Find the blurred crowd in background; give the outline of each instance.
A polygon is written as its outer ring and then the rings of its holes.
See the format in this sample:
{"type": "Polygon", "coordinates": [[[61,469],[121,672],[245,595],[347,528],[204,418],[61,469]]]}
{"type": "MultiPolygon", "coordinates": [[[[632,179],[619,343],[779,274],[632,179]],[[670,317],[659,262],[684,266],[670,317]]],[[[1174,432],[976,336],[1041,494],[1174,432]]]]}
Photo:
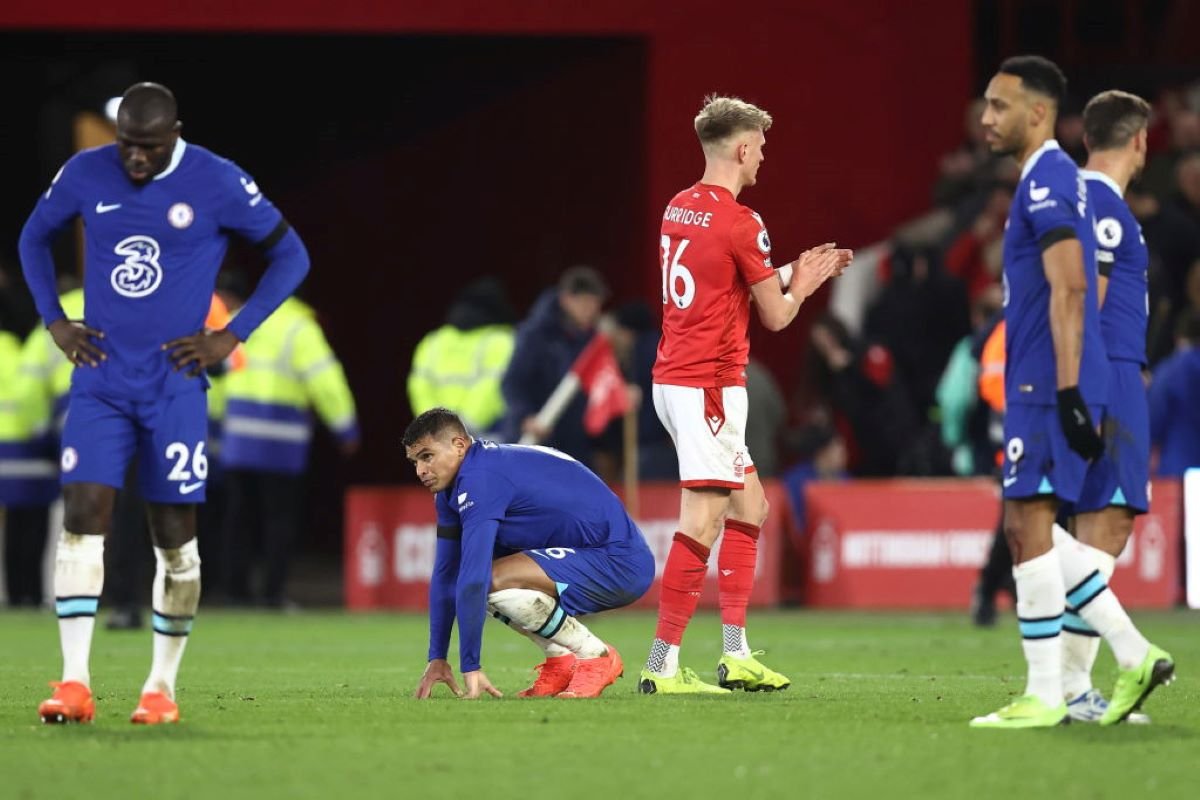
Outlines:
{"type": "MultiPolygon", "coordinates": [[[[781,386],[768,368],[752,360],[748,369],[748,445],[761,476],[782,478],[790,493],[798,523],[803,521],[803,485],[814,478],[991,475],[998,433],[995,413],[979,396],[980,361],[987,338],[1002,315],[1002,235],[1019,170],[1013,159],[990,154],[980,122],[982,100],[965,108],[962,144],[940,158],[927,212],[897,227],[889,239],[858,249],[853,266],[819,302],[829,302],[807,331],[798,384],[781,386]]],[[[656,297],[614,304],[602,270],[575,264],[522,315],[510,303],[503,280],[489,276],[461,288],[445,312],[444,323],[417,343],[406,385],[412,414],[443,404],[460,412],[478,434],[503,441],[532,440],[561,449],[617,483],[626,442],[617,419],[599,436],[588,435],[583,423],[586,398],[579,393],[550,429],[537,422],[537,413],[599,328],[606,332],[635,397],[637,473],[642,480],[675,480],[675,450],[649,402],[660,320],[656,297]]],[[[1155,97],[1147,166],[1126,195],[1150,249],[1147,346],[1156,474],[1176,475],[1200,462],[1200,430],[1194,398],[1200,395],[1200,183],[1200,83],[1168,88],[1155,97]]],[[[287,557],[303,505],[301,473],[308,450],[285,465],[250,464],[230,485],[234,508],[221,511],[223,492],[210,490],[225,534],[213,536],[206,558],[231,601],[283,604],[287,557]],[[250,590],[248,570],[256,550],[268,555],[262,589],[250,590]],[[282,531],[246,521],[285,518],[282,531]],[[248,508],[270,502],[289,511],[248,508]],[[282,479],[255,477],[264,470],[282,479]]],[[[278,394],[305,421],[314,408],[334,431],[345,455],[357,447],[353,400],[339,364],[332,389],[312,385],[302,362],[278,394]]],[[[28,358],[42,332],[15,264],[0,263],[0,380],[9,381],[19,358],[28,358]]],[[[1060,114],[1057,139],[1081,165],[1086,161],[1079,97],[1060,114]]],[[[333,357],[316,326],[311,357],[333,357]]],[[[299,304],[292,310],[297,320],[316,321],[313,310],[299,304]]],[[[251,339],[270,349],[270,335],[251,339]]],[[[219,459],[220,437],[214,436],[213,455],[219,459]]],[[[9,508],[9,527],[22,514],[9,508]]],[[[33,587],[28,598],[39,602],[40,587],[33,587]]]]}

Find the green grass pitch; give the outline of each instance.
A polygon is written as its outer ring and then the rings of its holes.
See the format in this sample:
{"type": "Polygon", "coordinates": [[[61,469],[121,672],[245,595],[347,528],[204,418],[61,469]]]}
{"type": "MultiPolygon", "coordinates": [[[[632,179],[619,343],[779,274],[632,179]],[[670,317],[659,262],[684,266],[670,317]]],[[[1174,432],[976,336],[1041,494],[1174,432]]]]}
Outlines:
{"type": "MultiPolygon", "coordinates": [[[[424,665],[426,626],[424,616],[305,613],[298,615],[201,612],[183,665],[179,698],[185,721],[174,727],[136,728],[127,723],[148,667],[150,633],[97,631],[92,660],[98,719],[92,726],[42,726],[35,713],[60,665],[55,621],[49,613],[0,613],[0,798],[333,798],[661,798],[993,798],[1193,798],[1200,783],[1200,616],[1186,612],[1136,614],[1145,633],[1176,656],[1179,680],[1154,694],[1145,707],[1154,724],[1103,729],[1077,724],[1050,730],[1011,732],[968,730],[969,717],[993,710],[1023,688],[1024,665],[1011,615],[994,630],[976,630],[959,614],[773,612],[751,615],[751,644],[769,650],[764,660],[795,681],[788,692],[709,698],[641,697],[635,693],[636,677],[654,628],[652,615],[620,612],[593,619],[592,628],[624,654],[627,674],[598,701],[516,699],[539,655],[527,641],[489,620],[484,651],[485,669],[507,697],[459,702],[441,688],[433,702],[409,699],[424,665]]],[[[716,616],[700,615],[690,627],[683,660],[711,680],[720,649],[716,616]]],[[[1095,676],[1107,695],[1116,673],[1110,654],[1103,648],[1095,676]]]]}

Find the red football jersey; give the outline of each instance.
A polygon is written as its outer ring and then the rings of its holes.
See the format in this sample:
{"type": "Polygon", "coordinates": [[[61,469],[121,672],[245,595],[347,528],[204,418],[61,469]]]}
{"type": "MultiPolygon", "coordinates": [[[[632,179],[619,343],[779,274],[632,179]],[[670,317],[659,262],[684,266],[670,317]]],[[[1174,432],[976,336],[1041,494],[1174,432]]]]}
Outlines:
{"type": "Polygon", "coordinates": [[[725,188],[698,183],[673,197],[664,214],[661,232],[663,331],[652,376],[655,383],[699,387],[721,387],[745,384],[745,369],[749,355],[750,286],[774,276],[768,234],[760,216],[742,204],[725,188]]]}

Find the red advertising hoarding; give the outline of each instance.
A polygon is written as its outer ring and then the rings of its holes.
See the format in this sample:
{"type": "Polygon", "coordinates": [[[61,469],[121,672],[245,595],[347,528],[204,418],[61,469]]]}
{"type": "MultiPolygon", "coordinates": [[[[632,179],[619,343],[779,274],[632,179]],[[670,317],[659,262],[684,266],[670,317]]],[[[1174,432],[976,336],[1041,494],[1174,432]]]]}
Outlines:
{"type": "MultiPolygon", "coordinates": [[[[433,499],[428,492],[418,487],[353,488],[346,493],[345,556],[345,598],[347,607],[356,610],[381,609],[425,609],[436,547],[436,522],[433,499]]],[[[760,539],[756,581],[750,604],[757,606],[776,606],[780,599],[783,554],[787,521],[785,492],[776,483],[766,483],[767,499],[779,513],[773,513],[764,527],[760,539]]],[[[641,485],[639,525],[655,555],[659,577],[678,524],[679,490],[674,482],[641,485]]],[[[700,605],[715,608],[717,600],[716,581],[719,541],[709,560],[709,573],[700,605]]],[[[637,607],[657,607],[658,580],[637,607]]]]}
{"type": "MultiPolygon", "coordinates": [[[[1001,506],[995,482],[982,480],[886,480],[811,484],[807,492],[807,555],[805,595],[807,605],[830,608],[965,608],[992,541],[1001,506]]],[[[1180,589],[1180,490],[1177,481],[1154,481],[1152,512],[1138,518],[1134,533],[1118,562],[1112,585],[1126,607],[1171,607],[1178,601],[1180,589]]]]}

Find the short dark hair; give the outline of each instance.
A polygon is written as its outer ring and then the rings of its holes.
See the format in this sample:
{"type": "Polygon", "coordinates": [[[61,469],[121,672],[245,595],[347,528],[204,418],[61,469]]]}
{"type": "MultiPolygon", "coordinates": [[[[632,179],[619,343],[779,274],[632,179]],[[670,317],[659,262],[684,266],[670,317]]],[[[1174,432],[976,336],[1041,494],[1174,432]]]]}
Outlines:
{"type": "Polygon", "coordinates": [[[1101,151],[1125,147],[1138,132],[1147,127],[1151,112],[1150,104],[1139,96],[1119,90],[1108,90],[1097,95],[1088,102],[1083,112],[1085,139],[1089,151],[1101,151]]]}
{"type": "Polygon", "coordinates": [[[558,285],[559,290],[566,294],[587,294],[594,295],[604,298],[608,297],[609,289],[601,274],[595,269],[586,265],[576,265],[566,269],[560,278],[558,285]]]}
{"type": "Polygon", "coordinates": [[[1175,325],[1175,338],[1184,340],[1192,344],[1196,344],[1200,343],[1200,310],[1196,309],[1188,309],[1181,314],[1175,325]]]}
{"type": "Polygon", "coordinates": [[[424,412],[411,422],[403,434],[402,442],[405,447],[412,447],[419,441],[426,437],[437,437],[447,430],[456,435],[468,435],[467,427],[456,413],[445,407],[434,407],[424,412]]]}
{"type": "Polygon", "coordinates": [[[998,72],[1019,77],[1024,87],[1052,99],[1057,107],[1066,100],[1067,79],[1059,67],[1049,59],[1036,55],[1021,55],[1008,58],[1000,66],[998,72]]]}

